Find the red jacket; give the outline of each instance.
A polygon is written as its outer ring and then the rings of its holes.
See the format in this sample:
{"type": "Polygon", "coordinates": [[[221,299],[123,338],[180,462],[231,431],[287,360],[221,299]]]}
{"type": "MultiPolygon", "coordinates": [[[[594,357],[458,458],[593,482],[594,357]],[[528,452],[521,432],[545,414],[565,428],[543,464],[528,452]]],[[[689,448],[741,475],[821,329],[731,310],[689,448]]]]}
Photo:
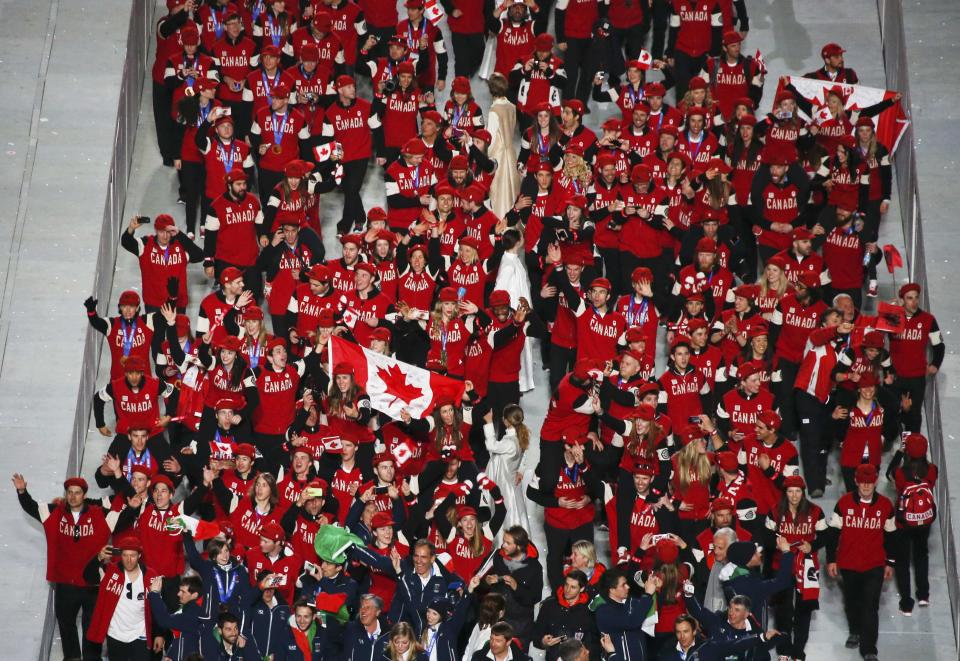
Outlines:
{"type": "MultiPolygon", "coordinates": [[[[96,643],[104,643],[117,605],[124,591],[126,580],[125,572],[120,562],[109,564],[100,583],[95,608],[86,634],[86,638],[96,643]]],[[[146,639],[143,644],[150,646],[153,640],[151,628],[152,622],[150,603],[147,597],[151,580],[157,575],[151,570],[141,565],[140,570],[143,578],[144,592],[144,607],[146,639]]]]}

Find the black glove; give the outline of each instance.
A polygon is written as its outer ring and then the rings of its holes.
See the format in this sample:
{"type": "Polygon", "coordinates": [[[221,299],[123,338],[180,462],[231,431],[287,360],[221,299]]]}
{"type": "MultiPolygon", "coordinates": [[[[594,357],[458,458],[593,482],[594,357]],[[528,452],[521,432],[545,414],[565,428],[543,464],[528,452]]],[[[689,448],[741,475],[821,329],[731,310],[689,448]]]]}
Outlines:
{"type": "Polygon", "coordinates": [[[83,303],[88,313],[96,313],[98,301],[90,295],[83,303]]]}
{"type": "Polygon", "coordinates": [[[174,276],[170,276],[167,281],[167,292],[170,298],[177,298],[179,294],[179,278],[174,276]]]}

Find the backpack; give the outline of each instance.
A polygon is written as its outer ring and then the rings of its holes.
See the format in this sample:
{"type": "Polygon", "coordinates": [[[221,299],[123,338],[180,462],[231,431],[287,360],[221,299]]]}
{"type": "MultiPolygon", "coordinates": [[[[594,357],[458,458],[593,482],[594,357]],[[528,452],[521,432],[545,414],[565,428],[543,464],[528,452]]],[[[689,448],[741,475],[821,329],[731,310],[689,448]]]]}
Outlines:
{"type": "Polygon", "coordinates": [[[936,517],[936,506],[932,490],[927,481],[920,481],[908,485],[899,495],[897,507],[897,521],[906,527],[916,527],[932,524],[936,517]]]}

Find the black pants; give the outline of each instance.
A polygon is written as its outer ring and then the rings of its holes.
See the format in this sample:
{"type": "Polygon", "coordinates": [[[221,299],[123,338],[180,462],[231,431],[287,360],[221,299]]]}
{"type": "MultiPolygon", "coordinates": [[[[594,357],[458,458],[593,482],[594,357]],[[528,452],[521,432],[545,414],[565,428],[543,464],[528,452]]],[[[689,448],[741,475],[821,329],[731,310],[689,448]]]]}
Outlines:
{"type": "Polygon", "coordinates": [[[796,379],[799,368],[799,364],[780,359],[775,367],[781,372],[781,382],[774,391],[776,398],[776,405],[780,412],[782,420],[781,435],[791,439],[796,439],[797,424],[793,388],[793,384],[796,379]]]}
{"type": "Polygon", "coordinates": [[[537,2],[538,11],[534,18],[534,34],[539,34],[547,32],[549,19],[552,13],[550,10],[554,3],[554,0],[543,0],[537,2]]]}
{"type": "Polygon", "coordinates": [[[565,53],[564,66],[567,76],[567,83],[564,93],[564,99],[578,98],[586,106],[588,102],[595,68],[591,66],[591,39],[579,39],[567,38],[567,49],[565,53]]]}
{"type": "Polygon", "coordinates": [[[258,191],[261,199],[268,199],[271,193],[274,189],[283,179],[283,172],[264,169],[260,168],[258,171],[258,191]]]}
{"type": "Polygon", "coordinates": [[[517,380],[510,382],[501,382],[489,381],[486,400],[493,413],[493,422],[498,436],[503,430],[503,410],[508,404],[520,404],[519,376],[517,380]]]}
{"type": "Polygon", "coordinates": [[[89,640],[84,636],[89,627],[96,602],[98,591],[97,587],[78,587],[57,582],[54,586],[54,609],[60,633],[64,659],[83,659],[83,661],[101,661],[101,645],[89,640]],[[81,612],[81,624],[84,635],[81,643],[76,624],[77,616],[81,612]]]}
{"type": "Polygon", "coordinates": [[[831,428],[827,406],[804,391],[795,390],[796,411],[800,421],[799,430],[800,454],[807,486],[810,491],[825,489],[828,454],[831,444],[831,428]]]}
{"type": "Polygon", "coordinates": [[[540,461],[536,468],[536,473],[540,481],[542,491],[552,493],[553,486],[555,486],[557,478],[560,475],[561,467],[564,461],[564,455],[563,442],[559,439],[546,439],[541,438],[539,443],[540,449],[540,461]]]}
{"type": "Polygon", "coordinates": [[[652,35],[651,54],[654,59],[663,59],[669,15],[670,0],[652,0],[652,35]]]}
{"type": "Polygon", "coordinates": [[[861,240],[865,242],[873,242],[877,241],[881,219],[881,215],[880,210],[881,200],[877,200],[868,202],[864,211],[864,229],[861,236],[861,240]]]}
{"type": "Polygon", "coordinates": [[[172,166],[174,159],[179,157],[180,145],[175,142],[175,124],[171,115],[172,95],[163,84],[154,82],[152,90],[152,99],[154,120],[158,146],[165,165],[172,166]]]}
{"type": "Polygon", "coordinates": [[[622,279],[621,274],[621,256],[620,251],[616,248],[598,248],[603,265],[604,276],[609,280],[614,290],[610,294],[610,300],[615,302],[620,294],[630,290],[621,290],[622,279]]]}
{"type": "MultiPolygon", "coordinates": [[[[378,37],[379,41],[370,52],[377,57],[386,57],[388,54],[388,41],[396,33],[396,26],[378,27],[373,26],[367,23],[368,32],[378,37]]],[[[366,76],[369,72],[368,66],[360,68],[366,76]]],[[[361,44],[367,39],[362,38],[361,44]]]]}
{"type": "Polygon", "coordinates": [[[764,268],[766,264],[779,250],[773,247],[772,247],[758,243],[759,262],[764,268]]]}
{"type": "Polygon", "coordinates": [[[922,411],[926,385],[926,377],[907,377],[899,376],[895,382],[901,394],[909,393],[912,401],[912,405],[909,411],[904,411],[901,417],[904,429],[911,432],[921,432],[922,411]]]}
{"type": "Polygon", "coordinates": [[[773,602],[775,622],[777,630],[784,635],[776,645],[777,654],[797,659],[805,659],[805,647],[809,638],[809,630],[813,611],[817,609],[817,600],[804,600],[796,589],[792,587],[774,596],[773,602]]]}
{"type": "Polygon", "coordinates": [[[706,60],[706,55],[696,56],[692,56],[680,50],[674,50],[674,59],[673,76],[675,80],[675,89],[677,104],[682,100],[688,88],[690,79],[698,75],[704,67],[706,60]]]}
{"type": "Polygon", "coordinates": [[[252,104],[240,101],[228,102],[226,104],[231,110],[231,115],[234,120],[234,136],[236,139],[243,140],[247,137],[252,121],[252,104]]]}
{"type": "Polygon", "coordinates": [[[205,170],[202,163],[189,161],[182,161],[181,168],[178,173],[181,193],[185,204],[185,222],[187,232],[192,233],[196,231],[197,219],[200,209],[205,183],[205,170]]]}
{"type": "Polygon", "coordinates": [[[576,349],[561,347],[551,343],[549,362],[550,376],[549,374],[550,394],[554,392],[562,379],[573,367],[576,355],[576,349]]]}
{"type": "Polygon", "coordinates": [[[277,435],[265,434],[254,432],[254,442],[255,446],[262,456],[260,468],[277,476],[279,466],[285,467],[289,466],[289,458],[283,448],[284,438],[284,434],[277,435]]]}
{"type": "Polygon", "coordinates": [[[275,336],[287,338],[289,335],[289,330],[287,326],[286,313],[279,315],[271,314],[272,329],[275,336]]]}
{"type": "Polygon", "coordinates": [[[479,71],[485,48],[484,33],[469,34],[459,33],[452,33],[455,76],[463,76],[471,78],[479,71]]]}
{"type": "Polygon", "coordinates": [[[610,76],[609,80],[616,82],[625,72],[625,62],[636,58],[642,48],[646,35],[646,25],[638,25],[627,28],[616,28],[612,29],[610,36],[606,41],[607,51],[605,67],[610,76]]]}
{"type": "Polygon", "coordinates": [[[263,291],[263,275],[259,268],[255,265],[249,266],[241,266],[229,263],[222,260],[214,260],[214,281],[219,283],[219,276],[227,267],[234,267],[239,269],[243,272],[244,288],[251,291],[258,302],[262,299],[263,291]]]}
{"type": "Polygon", "coordinates": [[[861,655],[877,654],[877,644],[879,623],[878,612],[884,572],[883,566],[861,572],[846,570],[841,570],[844,607],[850,633],[860,636],[859,651],[861,655]]]}
{"type": "Polygon", "coordinates": [[[917,527],[906,527],[898,530],[897,551],[895,573],[898,591],[900,595],[900,609],[906,612],[912,611],[914,604],[914,600],[911,595],[911,578],[910,571],[912,558],[916,585],[915,595],[918,600],[929,600],[929,557],[928,542],[931,529],[931,524],[917,527]]]}
{"type": "Polygon", "coordinates": [[[137,640],[127,643],[120,642],[108,636],[106,640],[109,661],[149,661],[151,657],[151,651],[145,640],[137,640]]]}
{"type": "Polygon", "coordinates": [[[544,529],[547,542],[547,574],[552,592],[563,584],[564,578],[563,570],[565,557],[569,554],[572,543],[583,540],[593,542],[594,538],[592,521],[577,528],[571,529],[556,528],[544,522],[544,529]]]}
{"type": "Polygon", "coordinates": [[[846,492],[852,492],[856,487],[855,477],[856,471],[856,467],[841,467],[841,474],[846,492]]]}
{"type": "Polygon", "coordinates": [[[366,220],[365,211],[361,195],[361,191],[368,166],[369,159],[360,159],[342,163],[343,171],[341,186],[344,196],[343,216],[337,227],[338,233],[345,234],[351,232],[353,228],[361,228],[365,226],[366,220]]]}

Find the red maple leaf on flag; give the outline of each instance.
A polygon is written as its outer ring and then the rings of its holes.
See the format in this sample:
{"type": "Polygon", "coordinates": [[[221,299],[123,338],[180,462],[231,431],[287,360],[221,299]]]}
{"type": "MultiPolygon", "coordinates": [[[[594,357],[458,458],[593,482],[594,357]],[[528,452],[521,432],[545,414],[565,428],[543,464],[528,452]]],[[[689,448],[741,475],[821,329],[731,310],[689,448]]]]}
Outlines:
{"type": "Polygon", "coordinates": [[[388,368],[378,367],[377,373],[386,386],[386,393],[393,395],[394,399],[390,403],[391,405],[399,399],[408,404],[415,400],[423,395],[423,391],[418,387],[407,384],[407,375],[400,369],[398,365],[393,365],[388,368]]]}

